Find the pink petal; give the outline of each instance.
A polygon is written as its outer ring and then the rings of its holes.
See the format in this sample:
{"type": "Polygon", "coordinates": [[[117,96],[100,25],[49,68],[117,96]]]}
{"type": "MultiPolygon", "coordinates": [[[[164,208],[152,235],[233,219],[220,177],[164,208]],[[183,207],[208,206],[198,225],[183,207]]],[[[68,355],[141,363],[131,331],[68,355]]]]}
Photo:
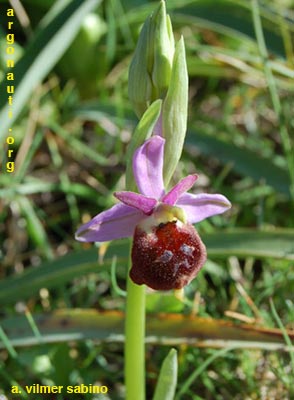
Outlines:
{"type": "Polygon", "coordinates": [[[122,192],[115,192],[114,195],[115,197],[125,204],[129,206],[134,207],[140,210],[145,214],[149,215],[157,204],[157,200],[137,193],[125,191],[120,191],[122,192]]]}
{"type": "Polygon", "coordinates": [[[179,197],[191,188],[194,184],[198,177],[197,175],[188,175],[188,176],[179,181],[162,199],[162,202],[169,205],[174,205],[178,201],[179,197]]]}
{"type": "Polygon", "coordinates": [[[184,193],[179,199],[176,205],[183,208],[187,215],[187,218],[190,223],[196,223],[201,221],[211,216],[215,215],[220,214],[228,210],[232,206],[228,199],[224,196],[220,194],[205,194],[207,193],[200,194],[196,194],[184,193]]]}
{"type": "Polygon", "coordinates": [[[97,215],[90,221],[80,227],[77,231],[75,236],[77,240],[84,242],[100,242],[129,237],[133,235],[136,226],[144,216],[143,213],[133,208],[123,204],[116,204],[111,208],[97,215]]]}
{"type": "Polygon", "coordinates": [[[164,149],[165,140],[159,136],[153,136],[137,149],[133,158],[133,172],[139,190],[143,195],[157,199],[159,199],[164,193],[164,187],[162,174],[164,149]]]}

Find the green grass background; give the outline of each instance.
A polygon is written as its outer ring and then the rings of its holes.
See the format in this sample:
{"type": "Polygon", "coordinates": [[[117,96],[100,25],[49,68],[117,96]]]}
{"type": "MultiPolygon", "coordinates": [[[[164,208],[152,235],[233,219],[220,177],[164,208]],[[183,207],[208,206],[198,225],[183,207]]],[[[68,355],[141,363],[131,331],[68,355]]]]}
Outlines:
{"type": "MultiPolygon", "coordinates": [[[[48,1],[26,0],[14,19],[15,49],[15,89],[12,121],[7,116],[5,57],[8,1],[0,1],[0,139],[1,143],[0,206],[0,340],[0,400],[16,398],[10,393],[10,386],[35,384],[54,385],[103,384],[109,387],[109,395],[96,398],[124,399],[123,372],[123,317],[128,249],[128,241],[118,241],[109,246],[81,244],[74,240],[74,233],[79,224],[114,204],[113,191],[124,189],[125,153],[137,120],[127,96],[127,80],[128,68],[142,23],[158,3],[144,0],[122,0],[48,1]],[[6,172],[7,152],[6,137],[11,126],[13,130],[16,170],[10,174],[6,172]],[[90,313],[89,309],[96,310],[97,317],[90,313]]],[[[294,360],[290,345],[294,326],[294,154],[293,146],[294,60],[293,40],[294,14],[293,1],[197,0],[166,0],[176,38],[184,35],[189,75],[189,121],[184,151],[173,182],[189,173],[200,174],[195,192],[224,193],[233,203],[231,211],[198,224],[197,228],[207,246],[209,260],[197,278],[185,290],[185,298],[180,300],[173,294],[148,293],[147,306],[149,316],[165,312],[161,325],[169,330],[169,339],[161,336],[159,326],[155,324],[153,335],[147,335],[147,398],[151,398],[162,361],[172,344],[178,350],[179,372],[177,399],[241,399],[293,399],[294,360]],[[245,321],[256,327],[281,328],[279,345],[270,345],[271,339],[256,337],[254,342],[238,333],[223,331],[223,325],[208,326],[204,319],[194,342],[188,334],[189,318],[193,315],[225,320],[238,326],[245,321]],[[183,326],[175,327],[170,313],[184,315],[187,320],[183,326]]],[[[42,396],[58,400],[81,399],[78,395],[42,396]]],[[[83,395],[83,399],[97,399],[92,395],[83,395]]],[[[36,399],[23,393],[20,398],[36,399]]]]}

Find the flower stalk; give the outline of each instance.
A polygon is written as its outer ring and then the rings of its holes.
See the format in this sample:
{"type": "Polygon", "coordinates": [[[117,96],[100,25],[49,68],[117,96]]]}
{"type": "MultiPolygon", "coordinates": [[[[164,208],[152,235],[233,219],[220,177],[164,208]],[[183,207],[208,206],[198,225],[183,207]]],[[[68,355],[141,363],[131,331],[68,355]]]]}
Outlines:
{"type": "Polygon", "coordinates": [[[145,305],[146,289],[145,285],[136,285],[128,275],[127,282],[126,318],[125,323],[125,376],[126,396],[127,400],[145,400],[145,305]]]}

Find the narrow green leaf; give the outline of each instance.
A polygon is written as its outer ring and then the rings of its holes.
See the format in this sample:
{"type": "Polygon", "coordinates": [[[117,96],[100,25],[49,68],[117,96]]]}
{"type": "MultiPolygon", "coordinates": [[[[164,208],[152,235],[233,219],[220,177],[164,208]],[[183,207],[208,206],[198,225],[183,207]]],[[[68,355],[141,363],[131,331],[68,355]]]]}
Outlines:
{"type": "Polygon", "coordinates": [[[104,269],[110,269],[113,255],[116,255],[118,264],[123,266],[127,264],[128,250],[125,240],[120,242],[114,242],[107,251],[107,255],[102,264],[99,260],[98,249],[93,247],[91,250],[76,251],[54,260],[45,262],[37,268],[35,267],[29,267],[21,274],[12,276],[0,281],[0,301],[1,305],[14,303],[19,300],[24,300],[32,296],[36,296],[42,287],[51,288],[59,287],[73,279],[91,272],[98,272],[104,269]]]}
{"type": "Polygon", "coordinates": [[[42,224],[31,202],[28,198],[24,197],[19,197],[17,200],[22,213],[26,220],[27,224],[27,228],[29,235],[35,243],[40,249],[42,254],[48,259],[53,259],[53,253],[49,243],[48,237],[42,224]]]}
{"type": "Polygon", "coordinates": [[[279,229],[275,229],[272,231],[249,230],[236,230],[227,232],[204,234],[201,235],[203,241],[207,247],[209,257],[227,257],[233,255],[244,257],[252,256],[259,258],[277,258],[289,260],[294,260],[294,230],[279,229]]]}
{"type": "MultiPolygon", "coordinates": [[[[198,28],[210,29],[243,41],[246,37],[257,47],[254,30],[252,24],[252,20],[250,3],[242,0],[219,0],[216,2],[213,0],[191,0],[188,5],[179,8],[172,17],[177,23],[181,22],[185,24],[189,23],[197,25],[198,28]]],[[[279,22],[279,18],[273,7],[270,8],[265,5],[260,7],[260,10],[267,48],[274,53],[280,56],[285,57],[284,45],[282,36],[280,32],[279,22]]],[[[285,18],[283,22],[290,32],[294,33],[294,27],[293,20],[285,18]]],[[[171,0],[171,6],[176,6],[176,0],[171,0]]]]}
{"type": "Polygon", "coordinates": [[[41,130],[37,130],[33,139],[31,142],[30,147],[26,155],[18,169],[14,177],[14,181],[20,182],[23,180],[27,173],[31,165],[33,157],[41,145],[43,141],[44,137],[44,131],[40,129],[41,130]]]}
{"type": "Polygon", "coordinates": [[[279,315],[276,309],[272,298],[270,298],[270,303],[271,311],[276,322],[283,335],[285,343],[287,344],[290,349],[292,346],[292,350],[290,352],[290,357],[292,368],[292,376],[294,372],[294,342],[292,343],[291,339],[288,334],[287,330],[279,316],[279,315]]]}
{"type": "Polygon", "coordinates": [[[211,135],[197,129],[197,131],[191,130],[187,136],[186,145],[188,149],[194,146],[200,149],[201,153],[210,156],[214,156],[223,163],[231,164],[233,169],[246,177],[251,177],[255,182],[259,183],[261,180],[272,187],[279,192],[284,194],[290,197],[289,185],[290,187],[290,180],[289,176],[285,170],[273,164],[272,160],[265,158],[246,148],[240,148],[233,144],[211,135]]]}
{"type": "MultiPolygon", "coordinates": [[[[203,317],[197,317],[189,315],[153,313],[147,314],[146,331],[146,342],[169,345],[186,344],[203,347],[227,348],[233,345],[239,348],[257,348],[269,350],[291,350],[284,341],[283,332],[279,329],[256,326],[249,324],[237,324],[230,321],[203,317]]],[[[64,309],[50,313],[33,315],[34,320],[40,332],[44,343],[61,342],[73,340],[80,340],[91,339],[124,342],[124,330],[125,314],[118,311],[106,311],[100,312],[93,309],[64,309]]],[[[14,347],[32,345],[39,345],[39,340],[32,331],[25,316],[17,316],[1,319],[1,325],[11,343],[14,347]]],[[[288,336],[293,339],[294,333],[287,329],[288,336]]],[[[0,341],[0,348],[6,347],[0,341]]]]}
{"type": "Polygon", "coordinates": [[[164,360],[161,368],[153,400],[172,400],[174,399],[177,382],[178,365],[177,360],[177,352],[173,347],[164,360]]]}
{"type": "Polygon", "coordinates": [[[0,190],[0,198],[8,199],[9,198],[13,199],[17,195],[27,195],[39,193],[56,192],[60,192],[68,194],[73,194],[80,197],[88,198],[95,198],[97,192],[92,188],[83,184],[75,183],[70,182],[70,185],[65,186],[60,183],[48,183],[41,180],[37,178],[27,176],[24,180],[24,182],[19,184],[14,184],[9,180],[10,176],[5,175],[1,176],[0,183],[4,188],[0,190]],[[9,187],[9,183],[11,184],[9,187]]]}
{"type": "Polygon", "coordinates": [[[2,328],[1,324],[0,326],[0,338],[3,343],[3,346],[7,351],[11,358],[16,359],[17,359],[18,355],[11,343],[9,339],[6,334],[2,328]]]}
{"type": "Polygon", "coordinates": [[[181,387],[175,398],[175,400],[180,400],[181,397],[187,390],[188,392],[189,388],[193,382],[197,379],[202,372],[204,372],[207,367],[216,359],[224,355],[228,352],[234,349],[238,348],[238,346],[229,346],[229,347],[219,350],[215,351],[212,355],[205,360],[205,362],[200,364],[190,375],[181,387]]]}
{"type": "Polygon", "coordinates": [[[29,398],[29,397],[24,389],[14,378],[11,374],[7,372],[6,364],[5,366],[2,360],[0,363],[0,376],[3,380],[4,382],[6,381],[12,388],[12,386],[16,386],[18,389],[19,398],[26,400],[30,399],[29,398]]]}
{"type": "Polygon", "coordinates": [[[59,125],[57,123],[51,122],[49,127],[60,136],[67,142],[69,147],[76,153],[78,153],[82,156],[87,157],[92,160],[98,164],[103,166],[110,165],[110,161],[104,156],[100,154],[94,149],[80,140],[75,137],[68,132],[59,125]]]}

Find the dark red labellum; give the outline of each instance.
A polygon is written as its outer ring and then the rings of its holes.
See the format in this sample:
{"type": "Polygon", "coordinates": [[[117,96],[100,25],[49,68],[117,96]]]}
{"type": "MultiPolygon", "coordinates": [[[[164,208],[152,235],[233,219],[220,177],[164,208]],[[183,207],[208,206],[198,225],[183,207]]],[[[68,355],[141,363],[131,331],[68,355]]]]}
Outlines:
{"type": "Polygon", "coordinates": [[[157,226],[147,233],[138,225],[135,230],[132,251],[132,267],[130,271],[130,277],[137,285],[145,284],[151,288],[157,290],[165,290],[180,289],[189,283],[195,277],[206,260],[206,248],[194,227],[190,224],[184,224],[176,220],[171,222],[161,223],[157,226]]]}

